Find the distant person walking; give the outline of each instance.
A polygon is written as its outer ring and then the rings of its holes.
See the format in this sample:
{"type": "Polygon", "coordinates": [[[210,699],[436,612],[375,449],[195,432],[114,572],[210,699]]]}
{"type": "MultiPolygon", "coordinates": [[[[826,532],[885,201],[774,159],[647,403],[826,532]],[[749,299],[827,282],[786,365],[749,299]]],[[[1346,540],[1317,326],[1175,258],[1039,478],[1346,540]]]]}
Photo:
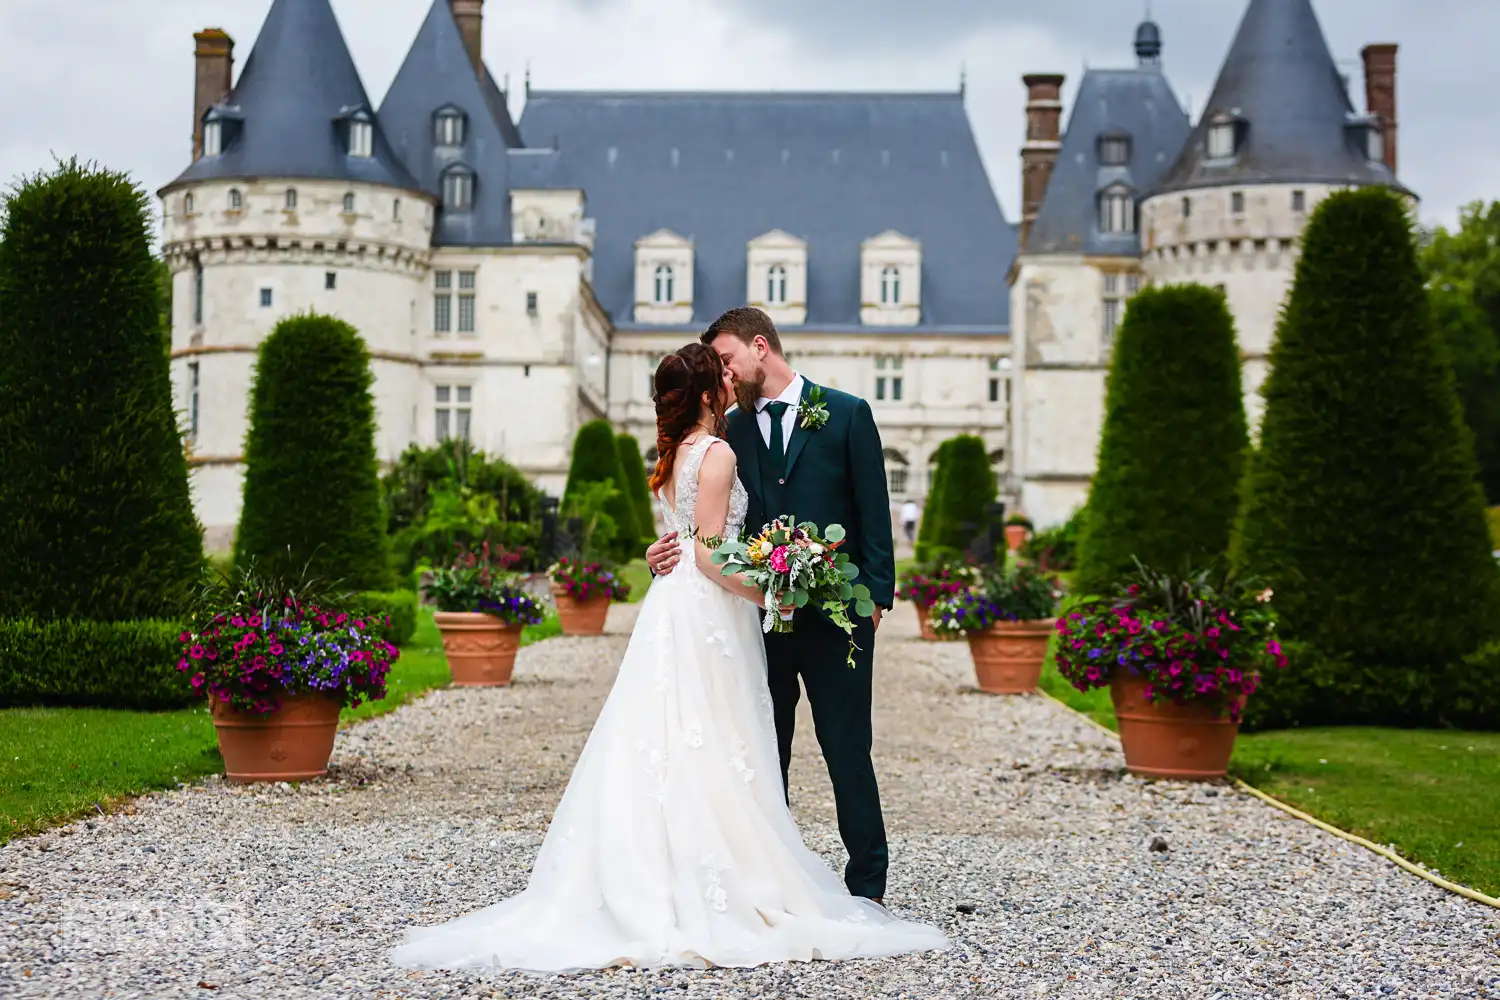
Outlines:
{"type": "Polygon", "coordinates": [[[908,500],[901,509],[901,521],[908,542],[914,544],[918,525],[919,509],[914,501],[908,500]]]}

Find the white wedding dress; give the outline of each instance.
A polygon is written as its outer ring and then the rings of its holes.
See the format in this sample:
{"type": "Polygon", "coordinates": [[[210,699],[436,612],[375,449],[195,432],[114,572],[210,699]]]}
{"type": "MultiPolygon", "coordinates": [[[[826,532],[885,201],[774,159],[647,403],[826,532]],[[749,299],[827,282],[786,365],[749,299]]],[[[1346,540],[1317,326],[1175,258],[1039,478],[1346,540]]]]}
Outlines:
{"type": "MultiPolygon", "coordinates": [[[[758,608],[704,577],[688,549],[674,571],[655,580],[645,599],[615,682],[551,822],[525,891],[511,898],[438,926],[413,930],[391,957],[400,966],[427,968],[499,967],[540,972],[578,971],[619,966],[752,966],[770,962],[872,957],[943,948],[949,943],[936,927],[899,920],[881,906],[849,894],[839,877],[803,843],[784,800],[758,608]]],[[[692,539],[699,468],[712,438],[693,445],[676,476],[676,511],[665,503],[670,529],[692,539]]],[[[724,535],[733,536],[743,528],[748,497],[735,481],[724,535]]]]}

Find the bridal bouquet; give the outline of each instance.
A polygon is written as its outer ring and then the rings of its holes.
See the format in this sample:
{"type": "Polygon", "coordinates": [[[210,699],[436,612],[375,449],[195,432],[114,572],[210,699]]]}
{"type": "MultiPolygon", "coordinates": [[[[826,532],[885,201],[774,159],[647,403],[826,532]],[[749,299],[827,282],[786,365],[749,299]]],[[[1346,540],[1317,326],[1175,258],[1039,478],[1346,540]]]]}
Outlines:
{"type": "Polygon", "coordinates": [[[826,611],[831,621],[851,636],[848,666],[854,667],[853,623],[847,607],[851,601],[858,616],[872,617],[875,609],[867,586],[853,583],[860,571],[847,554],[836,552],[845,539],[844,529],[835,523],[822,532],[812,523],[795,524],[789,516],[775,519],[749,540],[720,541],[712,555],[713,562],[724,566],[723,574],[741,573],[767,597],[763,632],[789,632],[793,630],[792,616],[779,613],[780,606],[789,604],[801,608],[811,604],[826,611]]]}

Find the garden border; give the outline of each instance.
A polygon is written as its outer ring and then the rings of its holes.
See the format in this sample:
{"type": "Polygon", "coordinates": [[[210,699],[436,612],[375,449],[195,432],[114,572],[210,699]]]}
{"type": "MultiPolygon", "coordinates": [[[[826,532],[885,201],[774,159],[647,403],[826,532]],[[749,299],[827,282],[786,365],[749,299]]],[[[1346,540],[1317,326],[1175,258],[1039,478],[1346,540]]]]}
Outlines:
{"type": "MultiPolygon", "coordinates": [[[[1308,823],[1339,838],[1364,848],[1390,861],[1406,871],[1450,892],[1479,903],[1500,909],[1500,898],[1495,898],[1445,879],[1418,864],[1409,861],[1390,849],[1321,820],[1252,786],[1238,778],[1231,778],[1233,785],[1263,802],[1295,818],[1308,823]]],[[[1119,734],[1045,691],[1038,689],[1037,693],[1088,724],[1118,741],[1119,734]]]]}

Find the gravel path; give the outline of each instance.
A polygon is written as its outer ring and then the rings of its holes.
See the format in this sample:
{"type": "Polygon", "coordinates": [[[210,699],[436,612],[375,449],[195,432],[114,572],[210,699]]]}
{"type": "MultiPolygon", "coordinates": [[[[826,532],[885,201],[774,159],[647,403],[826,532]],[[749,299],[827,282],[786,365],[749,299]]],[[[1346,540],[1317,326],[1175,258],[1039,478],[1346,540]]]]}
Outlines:
{"type": "MultiPolygon", "coordinates": [[[[140,800],[128,810],[0,847],[0,997],[686,997],[904,997],[1173,998],[1500,997],[1500,913],[1439,890],[1360,849],[1285,816],[1232,789],[1142,782],[1126,775],[1114,743],[1044,698],[992,698],[975,692],[965,647],[918,642],[910,609],[897,609],[879,644],[876,746],[893,855],[889,902],[895,910],[945,926],[957,943],[947,954],[879,961],[685,973],[619,972],[552,978],[408,971],[387,967],[385,953],[410,923],[434,923],[517,892],[624,648],[633,608],[617,608],[606,639],[557,639],[524,650],[510,690],[444,691],[340,735],[331,778],[297,787],[235,787],[212,781],[140,800]]],[[[804,705],[794,775],[794,805],[808,842],[841,867],[830,794],[804,705]]]]}

